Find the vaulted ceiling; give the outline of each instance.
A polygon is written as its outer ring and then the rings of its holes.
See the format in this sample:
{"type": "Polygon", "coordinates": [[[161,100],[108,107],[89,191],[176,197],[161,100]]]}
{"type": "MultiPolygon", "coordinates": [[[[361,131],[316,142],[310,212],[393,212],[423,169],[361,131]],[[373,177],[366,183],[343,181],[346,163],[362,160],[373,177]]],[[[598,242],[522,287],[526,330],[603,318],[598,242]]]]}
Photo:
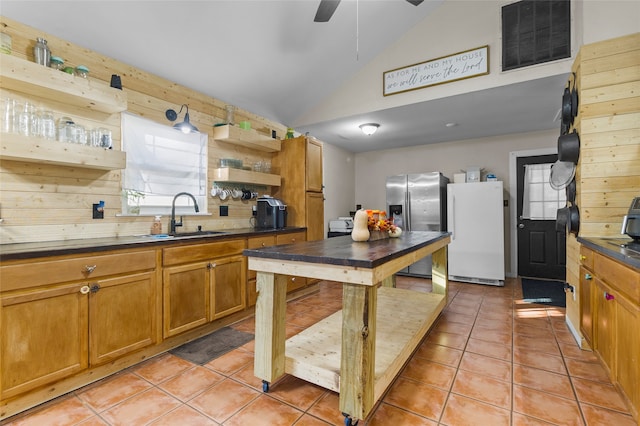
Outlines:
{"type": "Polygon", "coordinates": [[[112,1],[28,1],[2,0],[1,14],[10,18],[229,103],[287,125],[294,125],[299,132],[308,132],[324,141],[353,152],[358,152],[521,132],[560,128],[556,117],[566,76],[549,77],[522,83],[434,100],[323,121],[300,121],[301,117],[323,101],[379,54],[442,4],[444,0],[426,0],[417,7],[404,0],[343,0],[328,23],[313,23],[319,0],[112,1]],[[361,135],[356,124],[369,121],[383,123],[378,133],[370,137],[361,135]],[[447,122],[456,122],[457,126],[442,126],[447,122]]]}

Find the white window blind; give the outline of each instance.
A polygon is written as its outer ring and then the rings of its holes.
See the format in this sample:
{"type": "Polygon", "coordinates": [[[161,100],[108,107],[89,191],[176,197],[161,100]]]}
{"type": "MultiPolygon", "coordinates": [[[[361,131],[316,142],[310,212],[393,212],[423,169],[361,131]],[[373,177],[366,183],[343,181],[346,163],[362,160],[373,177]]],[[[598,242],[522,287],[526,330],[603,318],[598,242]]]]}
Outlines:
{"type": "MultiPolygon", "coordinates": [[[[207,134],[199,133],[185,134],[178,130],[131,114],[122,114],[123,149],[126,153],[126,167],[123,177],[123,190],[129,194],[142,194],[142,197],[131,196],[123,198],[123,211],[130,212],[139,205],[139,214],[169,214],[174,196],[181,192],[188,192],[196,197],[201,212],[206,212],[207,176],[207,134]]],[[[189,197],[180,197],[175,201],[179,212],[194,212],[193,203],[189,197]]]]}
{"type": "Polygon", "coordinates": [[[557,209],[566,206],[566,194],[565,190],[555,190],[550,186],[551,163],[546,164],[529,164],[525,165],[522,215],[524,219],[539,220],[556,220],[557,213],[557,209]]]}

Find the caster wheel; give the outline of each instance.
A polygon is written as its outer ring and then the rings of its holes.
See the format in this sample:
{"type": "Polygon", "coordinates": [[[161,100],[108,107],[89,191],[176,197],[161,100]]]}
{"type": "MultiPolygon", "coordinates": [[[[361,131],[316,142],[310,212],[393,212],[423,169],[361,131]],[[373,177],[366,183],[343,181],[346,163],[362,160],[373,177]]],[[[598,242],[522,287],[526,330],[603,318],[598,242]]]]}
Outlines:
{"type": "Polygon", "coordinates": [[[355,420],[348,415],[343,413],[344,417],[345,417],[344,421],[344,425],[347,426],[354,426],[358,425],[359,420],[355,420]]]}
{"type": "Polygon", "coordinates": [[[268,393],[269,391],[269,383],[267,381],[263,380],[262,383],[262,389],[264,393],[268,393]]]}

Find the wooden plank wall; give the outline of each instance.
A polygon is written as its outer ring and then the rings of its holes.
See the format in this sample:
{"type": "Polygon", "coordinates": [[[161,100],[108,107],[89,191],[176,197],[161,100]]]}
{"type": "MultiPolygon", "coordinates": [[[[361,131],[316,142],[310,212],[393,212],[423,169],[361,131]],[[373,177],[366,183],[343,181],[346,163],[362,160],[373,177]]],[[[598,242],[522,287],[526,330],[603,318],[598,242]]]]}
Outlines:
{"type": "MultiPolygon", "coordinates": [[[[579,207],[581,220],[579,235],[583,237],[605,237],[620,238],[622,218],[627,212],[633,197],[640,196],[640,33],[583,46],[574,64],[573,70],[576,74],[579,93],[579,111],[575,125],[580,137],[580,157],[576,172],[577,188],[576,202],[579,207]]],[[[567,281],[579,290],[579,255],[580,245],[574,235],[567,237],[567,281]]],[[[579,304],[567,303],[567,315],[574,326],[579,328],[579,304]]]]}
{"type": "MultiPolygon", "coordinates": [[[[121,171],[107,172],[76,167],[65,167],[5,160],[0,162],[0,216],[3,220],[0,226],[0,243],[45,241],[141,234],[148,233],[153,217],[116,217],[121,211],[121,171]],[[92,220],[92,204],[104,199],[106,206],[104,220],[92,220]]],[[[90,69],[90,78],[109,82],[112,74],[119,74],[128,97],[128,111],[163,124],[171,125],[164,115],[166,109],[172,108],[178,111],[181,104],[188,104],[191,122],[209,136],[208,152],[209,170],[216,168],[220,158],[230,157],[242,159],[248,166],[259,160],[271,159],[273,154],[258,152],[213,140],[212,125],[224,121],[226,103],[95,52],[88,47],[82,47],[4,17],[0,16],[0,29],[12,37],[12,54],[31,61],[36,37],[45,37],[54,55],[62,57],[69,66],[84,64],[90,69]]],[[[208,196],[208,209],[212,216],[185,217],[185,231],[194,230],[200,224],[206,229],[242,228],[250,226],[251,206],[255,203],[237,200],[221,200],[208,196]],[[219,217],[219,205],[229,205],[229,217],[219,217]]],[[[81,109],[37,98],[28,99],[22,95],[0,87],[0,96],[34,102],[37,106],[52,110],[56,119],[66,114],[87,128],[109,127],[114,136],[114,149],[120,149],[120,113],[106,117],[81,109]]],[[[269,136],[273,128],[281,139],[286,132],[286,126],[237,108],[236,121],[249,120],[253,128],[269,136]]],[[[165,232],[168,220],[164,217],[163,225],[165,232]]]]}

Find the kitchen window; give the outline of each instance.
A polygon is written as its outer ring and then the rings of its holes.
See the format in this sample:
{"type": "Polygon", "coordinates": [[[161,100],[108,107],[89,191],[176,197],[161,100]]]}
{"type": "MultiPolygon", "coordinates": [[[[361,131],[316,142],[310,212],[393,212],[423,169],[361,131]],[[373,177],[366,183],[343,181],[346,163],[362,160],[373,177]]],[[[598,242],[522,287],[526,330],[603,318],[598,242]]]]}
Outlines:
{"type": "MultiPolygon", "coordinates": [[[[126,168],[123,173],[122,213],[126,215],[170,215],[174,196],[181,192],[188,192],[196,198],[201,213],[206,213],[207,205],[207,134],[199,133],[186,134],[167,126],[125,112],[122,116],[122,133],[123,149],[126,153],[126,168]]],[[[195,214],[193,202],[189,197],[179,197],[176,201],[176,214],[195,214]]]]}
{"type": "Polygon", "coordinates": [[[525,168],[522,215],[524,219],[541,220],[556,220],[557,212],[559,208],[566,207],[566,191],[553,189],[550,183],[551,170],[552,164],[526,164],[525,168]]]}

